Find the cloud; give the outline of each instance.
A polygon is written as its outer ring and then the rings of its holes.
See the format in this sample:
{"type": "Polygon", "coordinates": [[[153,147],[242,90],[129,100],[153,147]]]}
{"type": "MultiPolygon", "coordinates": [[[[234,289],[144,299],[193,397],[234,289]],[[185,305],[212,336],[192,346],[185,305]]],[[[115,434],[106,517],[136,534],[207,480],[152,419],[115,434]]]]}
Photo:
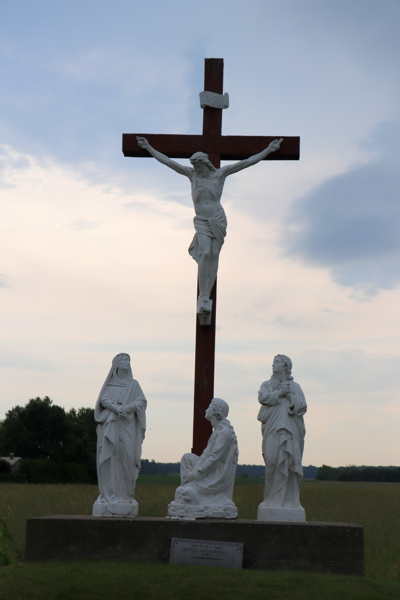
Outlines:
{"type": "Polygon", "coordinates": [[[375,156],[370,163],[331,178],[292,206],[289,222],[290,229],[281,240],[285,253],[309,264],[328,268],[333,280],[340,285],[352,287],[369,297],[384,289],[391,289],[400,283],[400,204],[399,200],[400,180],[398,165],[400,161],[399,134],[399,123],[393,122],[380,125],[363,145],[374,152],[375,156]]]}
{"type": "Polygon", "coordinates": [[[14,151],[8,146],[4,145],[0,145],[0,171],[3,173],[7,173],[12,170],[26,170],[29,166],[29,161],[27,157],[20,154],[14,151]]]}
{"type": "Polygon", "coordinates": [[[66,228],[72,231],[86,231],[90,230],[95,229],[100,226],[98,222],[85,219],[80,219],[82,220],[76,220],[72,221],[66,225],[66,228]]]}
{"type": "Polygon", "coordinates": [[[6,343],[0,346],[0,369],[5,372],[12,371],[41,371],[48,372],[57,370],[57,364],[50,358],[40,354],[36,355],[35,354],[26,352],[26,349],[21,349],[14,351],[10,351],[10,349],[6,347],[6,343]]]}
{"type": "Polygon", "coordinates": [[[28,158],[15,151],[9,145],[0,144],[0,189],[12,189],[16,186],[11,181],[11,175],[15,176],[29,168],[29,162],[28,158]]]}
{"type": "Polygon", "coordinates": [[[10,277],[1,273],[0,274],[0,288],[7,288],[11,287],[10,277]]]}
{"type": "Polygon", "coordinates": [[[328,401],[329,395],[333,395],[336,402],[348,402],[353,397],[358,397],[357,401],[362,404],[376,402],[377,397],[382,405],[397,396],[397,375],[400,364],[400,356],[396,351],[383,353],[369,352],[359,348],[349,348],[341,350],[333,350],[321,348],[302,352],[293,363],[295,367],[293,371],[295,375],[300,372],[307,384],[303,383],[320,402],[328,401]]]}

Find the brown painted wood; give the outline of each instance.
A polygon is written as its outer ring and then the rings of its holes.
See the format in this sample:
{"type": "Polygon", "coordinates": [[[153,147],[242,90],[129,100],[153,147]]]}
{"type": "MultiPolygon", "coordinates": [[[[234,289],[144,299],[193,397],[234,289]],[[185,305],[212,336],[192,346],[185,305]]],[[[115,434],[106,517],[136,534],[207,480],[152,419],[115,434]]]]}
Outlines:
{"type": "MultiPolygon", "coordinates": [[[[263,160],[300,160],[300,138],[292,136],[235,136],[197,135],[178,135],[137,133],[135,134],[123,134],[123,152],[126,157],[152,157],[147,151],[142,149],[137,145],[136,136],[145,137],[153,147],[171,158],[189,158],[196,152],[201,151],[210,155],[218,152],[221,160],[242,160],[260,152],[266,148],[271,141],[284,137],[280,150],[268,156],[263,160]]],[[[212,111],[217,109],[207,108],[203,111],[212,111]]]]}
{"type": "MultiPolygon", "coordinates": [[[[200,326],[196,313],[196,340],[194,390],[193,434],[193,441],[192,452],[200,456],[207,444],[209,438],[212,432],[212,428],[210,422],[205,419],[205,412],[214,396],[215,354],[216,320],[217,300],[216,296],[217,286],[217,280],[216,280],[211,293],[210,297],[213,302],[211,324],[208,326],[200,326]]],[[[199,288],[197,288],[197,298],[199,294],[199,288]]]]}
{"type": "MultiPolygon", "coordinates": [[[[213,93],[223,94],[223,78],[224,66],[223,59],[205,59],[204,86],[204,91],[215,92],[213,93]]],[[[216,136],[217,139],[220,138],[222,130],[222,116],[223,110],[209,107],[205,107],[203,110],[203,136],[216,136]]],[[[210,154],[207,152],[211,161],[217,169],[220,165],[219,162],[220,158],[219,153],[219,147],[212,148],[210,154]],[[214,159],[217,160],[218,164],[214,164],[214,159]]]]}
{"type": "MultiPolygon", "coordinates": [[[[212,431],[211,423],[205,419],[205,412],[214,396],[215,353],[217,280],[216,279],[210,297],[213,302],[211,324],[207,326],[200,326],[196,313],[196,343],[195,366],[194,393],[193,438],[192,452],[198,455],[202,453],[206,446],[212,431]]],[[[223,94],[223,59],[205,59],[205,67],[204,90],[223,94]]],[[[220,139],[222,128],[222,110],[205,107],[203,111],[203,136],[214,136],[220,139]]],[[[218,145],[207,151],[210,160],[216,168],[220,168],[220,155],[218,145]]],[[[200,292],[197,288],[197,298],[200,292]]]]}

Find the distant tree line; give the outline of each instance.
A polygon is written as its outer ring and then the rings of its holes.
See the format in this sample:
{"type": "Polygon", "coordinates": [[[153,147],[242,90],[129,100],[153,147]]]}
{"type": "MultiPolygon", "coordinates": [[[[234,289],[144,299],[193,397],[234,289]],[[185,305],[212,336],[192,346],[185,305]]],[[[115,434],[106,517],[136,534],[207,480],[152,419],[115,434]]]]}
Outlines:
{"type": "MultiPolygon", "coordinates": [[[[172,463],[161,463],[151,460],[142,459],[141,464],[141,475],[152,474],[179,474],[180,470],[180,462],[172,463]]],[[[265,469],[264,465],[254,465],[245,464],[237,466],[236,477],[263,478],[264,476],[265,469]]],[[[318,468],[314,466],[303,467],[303,469],[305,478],[316,478],[317,474],[318,468]]]]}
{"type": "Polygon", "coordinates": [[[11,475],[4,466],[0,468],[0,481],[25,481],[29,483],[67,483],[84,482],[93,483],[97,482],[96,469],[96,429],[94,419],[94,410],[90,408],[71,409],[68,413],[61,407],[54,405],[51,399],[47,396],[42,399],[38,397],[30,400],[24,407],[17,406],[7,412],[5,419],[0,422],[0,456],[7,457],[10,453],[23,458],[22,466],[15,475],[11,475]]]}
{"type": "MultiPolygon", "coordinates": [[[[11,474],[9,462],[0,460],[0,482],[5,481],[36,483],[97,483],[96,462],[96,428],[93,408],[72,409],[68,411],[54,404],[50,397],[30,399],[24,407],[17,406],[7,412],[5,419],[0,422],[0,456],[9,456],[10,452],[23,459],[21,469],[15,474],[11,474]]],[[[142,459],[141,474],[180,474],[180,463],[162,463],[152,460],[142,459]]],[[[237,465],[237,476],[255,478],[264,476],[264,465],[237,465]]],[[[304,477],[316,478],[317,467],[304,467],[304,477]]]]}
{"type": "MultiPolygon", "coordinates": [[[[7,412],[5,419],[0,422],[0,456],[9,456],[10,453],[23,458],[22,466],[17,474],[11,474],[7,461],[0,461],[0,481],[25,481],[29,483],[97,483],[96,462],[96,428],[93,408],[72,409],[68,411],[55,405],[48,396],[42,398],[33,398],[23,407],[17,406],[7,412]]],[[[386,482],[400,481],[400,467],[375,467],[367,466],[357,467],[353,465],[336,468],[325,465],[319,468],[313,466],[303,467],[305,478],[317,478],[321,480],[386,482]]],[[[152,460],[142,459],[141,475],[180,473],[180,463],[162,463],[152,460]]],[[[237,476],[255,478],[264,476],[264,465],[245,465],[237,466],[237,476]]]]}
{"type": "Polygon", "coordinates": [[[335,468],[323,464],[318,470],[317,479],[333,481],[354,481],[377,482],[400,482],[400,467],[391,466],[385,467],[380,466],[376,467],[372,466],[359,466],[351,465],[344,467],[339,467],[335,468]]]}

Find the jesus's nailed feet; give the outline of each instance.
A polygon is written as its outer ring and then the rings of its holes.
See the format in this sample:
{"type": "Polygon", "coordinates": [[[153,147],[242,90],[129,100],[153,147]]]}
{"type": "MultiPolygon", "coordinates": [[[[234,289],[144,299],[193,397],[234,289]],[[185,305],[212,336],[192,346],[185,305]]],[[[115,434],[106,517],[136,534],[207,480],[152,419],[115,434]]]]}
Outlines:
{"type": "Polygon", "coordinates": [[[199,324],[203,326],[207,326],[211,324],[212,306],[212,302],[209,298],[201,297],[199,295],[197,303],[197,311],[199,322],[199,324]]]}

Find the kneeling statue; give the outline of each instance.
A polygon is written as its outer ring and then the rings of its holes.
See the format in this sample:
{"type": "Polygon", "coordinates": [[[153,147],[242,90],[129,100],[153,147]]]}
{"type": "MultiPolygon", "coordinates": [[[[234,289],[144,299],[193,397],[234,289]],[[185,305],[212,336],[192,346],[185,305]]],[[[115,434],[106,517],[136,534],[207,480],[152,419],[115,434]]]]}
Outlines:
{"type": "Polygon", "coordinates": [[[200,457],[189,452],[183,456],[181,462],[181,485],[177,488],[174,501],[168,505],[168,517],[173,518],[193,519],[204,518],[222,518],[233,519],[237,518],[237,509],[232,500],[232,496],[238,458],[238,447],[236,435],[227,417],[229,410],[228,404],[223,399],[213,398],[205,414],[206,419],[211,422],[213,429],[206,448],[200,457]]]}

